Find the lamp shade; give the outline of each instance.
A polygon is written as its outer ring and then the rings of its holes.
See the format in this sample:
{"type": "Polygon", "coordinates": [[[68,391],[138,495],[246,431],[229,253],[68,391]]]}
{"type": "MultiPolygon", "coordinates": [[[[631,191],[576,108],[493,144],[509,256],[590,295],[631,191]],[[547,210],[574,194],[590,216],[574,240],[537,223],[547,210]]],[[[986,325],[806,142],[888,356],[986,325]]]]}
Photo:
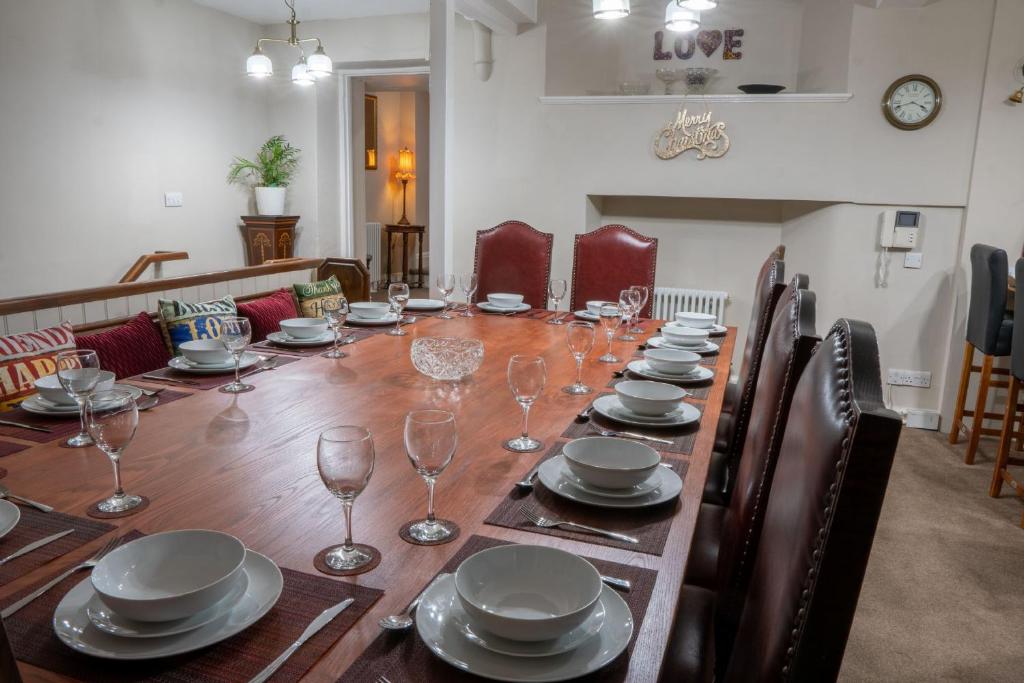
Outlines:
{"type": "Polygon", "coordinates": [[[414,172],[415,170],[415,153],[406,147],[402,147],[399,152],[399,156],[398,169],[396,173],[396,178],[400,180],[410,180],[415,178],[414,172]]]}
{"type": "Polygon", "coordinates": [[[246,63],[246,71],[248,75],[258,78],[265,78],[273,75],[273,69],[271,60],[257,47],[253,54],[248,57],[246,63]]]}
{"type": "Polygon", "coordinates": [[[680,7],[675,0],[670,0],[666,8],[665,22],[665,26],[667,30],[678,32],[690,32],[699,28],[700,24],[700,13],[696,11],[680,7]]]}
{"type": "Polygon", "coordinates": [[[333,63],[329,56],[327,56],[321,46],[317,48],[316,52],[308,57],[306,61],[308,71],[313,77],[318,78],[330,75],[333,71],[333,63]]]}
{"type": "Polygon", "coordinates": [[[299,85],[311,85],[314,80],[307,67],[305,58],[304,57],[292,68],[291,81],[299,85]]]}
{"type": "Polygon", "coordinates": [[[595,18],[602,19],[614,19],[626,17],[630,14],[630,0],[593,0],[593,13],[595,18]]]}
{"type": "Polygon", "coordinates": [[[697,11],[702,11],[715,9],[718,5],[718,0],[676,0],[676,4],[682,8],[697,11]]]}

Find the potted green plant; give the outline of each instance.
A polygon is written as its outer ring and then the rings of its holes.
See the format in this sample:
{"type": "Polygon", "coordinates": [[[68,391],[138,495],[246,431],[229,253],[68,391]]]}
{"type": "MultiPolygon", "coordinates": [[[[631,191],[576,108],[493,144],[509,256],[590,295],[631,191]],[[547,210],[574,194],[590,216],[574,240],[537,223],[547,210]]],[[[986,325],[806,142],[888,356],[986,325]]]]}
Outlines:
{"type": "Polygon", "coordinates": [[[284,215],[286,190],[298,169],[300,150],[290,145],[282,134],[271,137],[260,149],[254,162],[237,156],[229,167],[228,183],[240,184],[254,187],[258,215],[284,215]]]}

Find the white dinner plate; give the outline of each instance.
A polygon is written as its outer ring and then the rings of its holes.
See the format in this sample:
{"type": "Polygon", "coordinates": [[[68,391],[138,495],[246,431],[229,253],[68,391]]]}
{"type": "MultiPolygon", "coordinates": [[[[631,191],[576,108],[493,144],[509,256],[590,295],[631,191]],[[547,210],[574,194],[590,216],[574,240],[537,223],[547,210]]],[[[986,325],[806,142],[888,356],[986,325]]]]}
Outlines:
{"type": "Polygon", "coordinates": [[[405,309],[413,311],[434,311],[443,309],[445,305],[443,300],[423,299],[409,299],[406,304],[405,309]]]}
{"type": "MultiPolygon", "coordinates": [[[[719,324],[715,324],[708,328],[705,328],[709,334],[709,336],[724,336],[727,332],[727,327],[719,324]]],[[[675,321],[665,322],[665,326],[683,328],[687,328],[691,327],[675,321]]]]}
{"type": "Polygon", "coordinates": [[[316,337],[301,339],[290,336],[282,331],[271,332],[267,335],[267,339],[272,342],[283,346],[300,347],[320,346],[332,343],[334,338],[334,333],[330,330],[316,337]]]}
{"type": "Polygon", "coordinates": [[[703,382],[713,378],[714,372],[708,368],[699,365],[690,373],[680,375],[659,372],[650,367],[649,363],[645,360],[636,360],[631,362],[627,365],[627,369],[634,374],[647,378],[655,380],[681,384],[693,384],[703,382]]]}
{"type": "Polygon", "coordinates": [[[234,607],[213,621],[192,631],[162,638],[122,638],[102,632],[90,622],[86,609],[95,592],[88,576],[67,593],[54,612],[53,625],[56,635],[68,647],[84,654],[100,658],[120,660],[143,660],[172,656],[204,648],[230,637],[249,627],[261,618],[276,604],[283,587],[283,577],[277,566],[268,558],[251,550],[247,550],[243,569],[248,579],[246,590],[234,607]]]}
{"type": "Polygon", "coordinates": [[[215,620],[234,607],[244,595],[248,585],[248,575],[244,571],[239,573],[231,590],[224,598],[208,608],[190,617],[164,622],[141,622],[132,620],[119,615],[104,604],[95,592],[85,607],[87,616],[92,624],[101,631],[116,636],[128,638],[155,638],[176,635],[197,629],[215,620]]]}
{"type": "Polygon", "coordinates": [[[605,417],[618,422],[629,425],[647,427],[677,427],[699,421],[701,414],[700,410],[691,404],[683,402],[674,411],[662,416],[651,416],[641,415],[624,407],[618,397],[614,393],[597,398],[593,403],[594,410],[605,417]]]}
{"type": "MultiPolygon", "coordinates": [[[[26,411],[34,414],[54,416],[61,416],[76,415],[80,412],[77,405],[68,406],[55,404],[43,398],[39,394],[34,394],[20,404],[26,411]]],[[[142,390],[134,386],[125,384],[114,384],[112,389],[129,392],[136,401],[143,395],[142,390]]]]}
{"type": "Polygon", "coordinates": [[[559,455],[563,461],[562,475],[570,484],[587,493],[608,498],[632,498],[649,494],[659,487],[661,481],[653,470],[650,477],[641,483],[630,487],[619,489],[611,489],[594,486],[578,477],[568,466],[564,459],[564,455],[559,455]]]}
{"type": "Polygon", "coordinates": [[[493,680],[533,683],[539,683],[568,680],[596,671],[613,661],[627,648],[635,626],[627,604],[611,589],[604,585],[599,599],[605,612],[605,623],[598,633],[571,651],[544,657],[511,656],[490,651],[471,642],[460,632],[452,617],[453,605],[457,600],[454,589],[454,577],[450,576],[437,581],[426,590],[416,613],[416,627],[421,640],[439,658],[457,668],[493,680]]]}
{"type": "MultiPolygon", "coordinates": [[[[168,367],[181,372],[192,374],[226,374],[234,372],[234,361],[224,364],[196,364],[181,356],[175,356],[168,361],[168,367]]],[[[262,357],[257,354],[246,351],[241,355],[239,366],[240,372],[250,368],[261,361],[262,357]]]]}
{"type": "Polygon", "coordinates": [[[350,314],[346,320],[346,325],[365,326],[381,326],[394,325],[398,320],[397,313],[390,312],[381,318],[366,318],[355,316],[350,314]]]}
{"type": "Polygon", "coordinates": [[[496,306],[486,301],[477,302],[477,307],[486,312],[497,313],[524,312],[531,309],[530,305],[526,303],[521,303],[511,307],[502,307],[496,306]]]}
{"type": "Polygon", "coordinates": [[[665,348],[677,350],[684,350],[694,352],[703,355],[710,355],[719,351],[719,345],[713,342],[707,341],[702,345],[691,347],[675,344],[667,341],[664,337],[658,336],[648,339],[647,345],[656,348],[665,348]]]}
{"type": "Polygon", "coordinates": [[[583,504],[605,508],[629,509],[642,508],[657,505],[676,499],[682,491],[683,482],[679,475],[669,468],[658,466],[652,476],[659,478],[659,485],[647,495],[630,498],[614,498],[590,493],[579,488],[570,482],[564,474],[568,469],[561,454],[543,462],[538,471],[538,477],[543,485],[556,495],[583,504]]]}
{"type": "Polygon", "coordinates": [[[593,322],[600,322],[600,317],[592,313],[587,310],[581,310],[579,311],[575,311],[574,314],[577,318],[588,321],[593,322]]]}
{"type": "Polygon", "coordinates": [[[0,500],[0,538],[6,536],[10,531],[14,529],[20,520],[21,514],[18,506],[6,500],[0,500]]]}

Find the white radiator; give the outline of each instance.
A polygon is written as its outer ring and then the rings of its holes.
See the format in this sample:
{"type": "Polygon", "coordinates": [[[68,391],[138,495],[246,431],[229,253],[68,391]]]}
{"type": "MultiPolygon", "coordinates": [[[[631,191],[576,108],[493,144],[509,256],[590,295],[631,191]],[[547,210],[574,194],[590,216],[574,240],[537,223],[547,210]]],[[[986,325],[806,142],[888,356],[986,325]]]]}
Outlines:
{"type": "Polygon", "coordinates": [[[728,297],[727,292],[721,291],[676,288],[656,287],[654,293],[653,318],[658,319],[674,320],[674,314],[681,311],[706,313],[715,315],[719,324],[725,324],[724,314],[728,297]]]}
{"type": "Polygon", "coordinates": [[[366,222],[366,260],[370,275],[370,292],[376,292],[380,283],[384,280],[382,273],[384,269],[384,253],[382,247],[382,224],[378,222],[366,222]]]}

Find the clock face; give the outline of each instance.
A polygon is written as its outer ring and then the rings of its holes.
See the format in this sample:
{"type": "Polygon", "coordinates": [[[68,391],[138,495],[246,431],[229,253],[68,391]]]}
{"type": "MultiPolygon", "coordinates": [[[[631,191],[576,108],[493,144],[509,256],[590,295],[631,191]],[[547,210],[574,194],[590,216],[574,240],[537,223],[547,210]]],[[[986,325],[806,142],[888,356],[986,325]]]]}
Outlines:
{"type": "Polygon", "coordinates": [[[892,125],[905,130],[919,129],[931,123],[936,117],[941,107],[942,98],[939,86],[931,79],[921,76],[910,76],[897,80],[888,90],[883,104],[886,117],[892,125]]]}

